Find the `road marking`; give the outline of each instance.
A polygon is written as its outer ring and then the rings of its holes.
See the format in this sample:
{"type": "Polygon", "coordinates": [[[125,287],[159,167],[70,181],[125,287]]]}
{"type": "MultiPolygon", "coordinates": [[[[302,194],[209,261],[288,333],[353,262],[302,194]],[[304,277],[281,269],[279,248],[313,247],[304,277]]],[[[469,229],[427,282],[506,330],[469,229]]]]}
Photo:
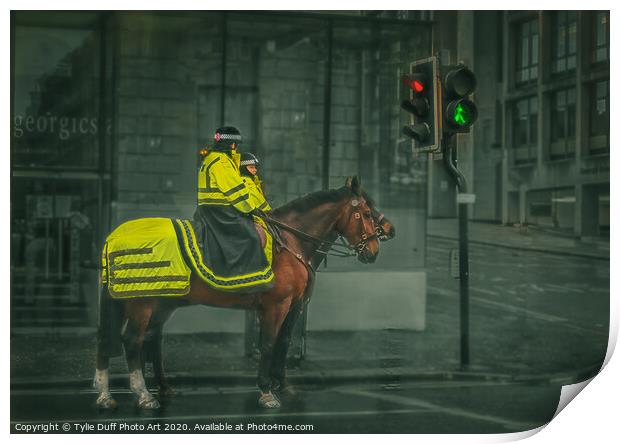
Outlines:
{"type": "Polygon", "coordinates": [[[475,291],[481,293],[487,294],[495,296],[499,296],[500,294],[497,292],[476,287],[472,286],[470,286],[470,289],[475,291]]]}
{"type": "Polygon", "coordinates": [[[427,250],[430,251],[434,252],[447,253],[449,252],[449,249],[444,248],[427,246],[427,250]]]}
{"type": "Polygon", "coordinates": [[[565,292],[565,291],[579,293],[584,293],[584,291],[580,289],[566,287],[553,284],[542,284],[549,288],[554,289],[565,292]]]}
{"type": "MultiPolygon", "coordinates": [[[[25,389],[11,390],[11,395],[29,396],[52,395],[73,395],[77,394],[86,395],[94,395],[99,392],[95,389],[90,388],[86,389],[75,389],[49,388],[41,389],[25,389]]],[[[236,388],[230,387],[199,387],[195,388],[189,388],[183,391],[183,396],[218,395],[258,393],[258,388],[254,387],[245,388],[241,387],[236,388]]],[[[120,388],[111,388],[110,391],[113,394],[132,394],[131,390],[120,388]]],[[[156,394],[157,390],[149,390],[156,394]]]]}
{"type": "MultiPolygon", "coordinates": [[[[124,422],[165,421],[170,422],[177,421],[225,419],[239,419],[250,420],[254,418],[266,418],[301,417],[367,416],[373,416],[387,414],[436,413],[436,411],[426,408],[419,408],[413,409],[376,410],[344,411],[306,412],[277,412],[267,413],[221,414],[214,415],[210,414],[181,416],[151,417],[146,417],[142,416],[138,417],[75,419],[57,419],[51,420],[56,422],[79,423],[90,423],[95,422],[102,423],[123,421],[124,422]]],[[[11,421],[11,424],[24,423],[30,424],[49,423],[49,419],[44,420],[21,420],[11,421]]]]}
{"type": "MultiPolygon", "coordinates": [[[[537,320],[556,323],[563,323],[564,327],[582,332],[586,332],[600,336],[607,337],[609,336],[609,331],[602,331],[570,323],[568,319],[542,313],[507,304],[489,300],[474,296],[470,296],[470,300],[481,305],[493,306],[510,312],[516,314],[524,315],[537,320]]],[[[427,286],[427,289],[435,292],[440,295],[453,298],[458,297],[457,292],[432,286],[427,286]]],[[[508,293],[516,294],[516,293],[508,291],[508,293]]]]}
{"type": "MultiPolygon", "coordinates": [[[[398,383],[396,390],[415,388],[417,389],[434,388],[447,388],[480,387],[518,385],[522,384],[506,380],[485,380],[477,381],[444,380],[440,381],[407,381],[398,383]]],[[[189,396],[241,394],[254,393],[258,394],[258,388],[254,387],[189,387],[185,385],[175,385],[174,387],[177,392],[185,398],[189,396]]],[[[35,389],[12,389],[10,392],[11,396],[39,396],[43,395],[52,396],[72,396],[77,395],[94,396],[98,393],[96,389],[42,388],[35,389]]],[[[110,391],[113,395],[134,395],[129,389],[117,388],[111,388],[110,391]]],[[[316,391],[304,384],[300,384],[299,388],[308,393],[312,393],[316,391]]],[[[338,391],[339,387],[322,387],[319,391],[324,392],[338,391]]],[[[385,383],[381,383],[372,386],[378,388],[383,388],[385,383]]],[[[363,385],[354,385],[354,387],[363,388],[369,387],[365,384],[363,385]]],[[[152,389],[151,392],[156,395],[156,390],[152,389]]]]}
{"type": "Polygon", "coordinates": [[[609,294],[610,293],[610,289],[609,288],[605,288],[591,287],[593,288],[588,288],[588,291],[592,292],[603,293],[609,294]]]}
{"type": "MultiPolygon", "coordinates": [[[[530,310],[504,303],[494,301],[474,296],[469,296],[472,301],[482,305],[497,307],[515,314],[525,315],[540,320],[550,322],[567,322],[568,319],[542,313],[530,310]]],[[[431,286],[427,286],[428,289],[441,295],[452,297],[457,296],[457,293],[453,291],[431,286]]]]}
{"type": "Polygon", "coordinates": [[[380,393],[376,393],[352,389],[342,389],[338,391],[344,394],[354,395],[372,398],[404,405],[415,407],[420,407],[437,412],[479,420],[499,424],[511,429],[520,430],[528,430],[539,425],[531,423],[512,420],[500,417],[475,413],[470,411],[457,408],[445,407],[425,401],[419,399],[397,395],[380,393]]]}
{"type": "Polygon", "coordinates": [[[514,306],[507,304],[489,300],[478,297],[471,297],[472,301],[476,302],[483,305],[488,305],[498,307],[516,314],[524,314],[530,317],[536,318],[543,321],[552,322],[567,322],[568,319],[551,315],[546,314],[514,306]]]}

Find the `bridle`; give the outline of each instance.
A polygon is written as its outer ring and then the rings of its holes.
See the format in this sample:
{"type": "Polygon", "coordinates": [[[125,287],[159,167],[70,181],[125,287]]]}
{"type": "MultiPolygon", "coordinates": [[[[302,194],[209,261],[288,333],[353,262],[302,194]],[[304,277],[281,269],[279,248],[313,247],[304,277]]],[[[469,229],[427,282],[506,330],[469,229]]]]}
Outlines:
{"type": "MultiPolygon", "coordinates": [[[[348,223],[352,217],[359,221],[360,229],[360,241],[353,245],[350,244],[339,234],[336,239],[332,241],[314,236],[296,228],[265,215],[266,221],[275,226],[290,232],[302,239],[317,245],[316,253],[338,257],[348,257],[357,256],[363,252],[371,240],[379,237],[376,226],[372,234],[366,233],[364,225],[363,218],[358,208],[360,203],[357,199],[353,199],[349,202],[356,210],[349,215],[348,223]]],[[[301,254],[294,251],[283,241],[279,238],[278,242],[281,246],[293,254],[299,259],[303,261],[301,254]]]]}
{"type": "Polygon", "coordinates": [[[381,222],[385,217],[384,213],[380,213],[375,209],[371,207],[371,212],[373,220],[376,224],[375,229],[375,233],[378,239],[382,241],[387,240],[388,238],[382,226],[381,227],[381,222]]]}

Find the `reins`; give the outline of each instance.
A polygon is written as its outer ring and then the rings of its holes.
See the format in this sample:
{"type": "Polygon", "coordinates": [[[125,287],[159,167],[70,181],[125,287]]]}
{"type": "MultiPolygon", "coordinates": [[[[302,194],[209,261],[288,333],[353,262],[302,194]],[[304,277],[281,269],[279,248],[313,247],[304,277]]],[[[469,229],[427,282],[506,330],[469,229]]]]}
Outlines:
{"type": "MultiPolygon", "coordinates": [[[[272,218],[268,216],[264,217],[269,223],[292,233],[302,239],[310,242],[318,246],[319,246],[316,251],[317,253],[329,255],[337,257],[347,257],[356,256],[358,251],[355,246],[344,243],[340,235],[333,241],[316,237],[296,228],[272,218]],[[320,249],[322,245],[327,245],[329,249],[325,250],[320,249]],[[335,244],[339,239],[343,242],[339,244],[335,244]],[[346,250],[340,250],[337,248],[345,248],[346,250]]],[[[285,243],[282,241],[283,246],[287,247],[285,243]]]]}
{"type": "MultiPolygon", "coordinates": [[[[339,234],[334,241],[332,241],[314,236],[273,218],[268,215],[263,215],[267,222],[292,233],[302,239],[317,245],[316,253],[323,254],[327,256],[340,257],[350,257],[357,256],[366,246],[369,241],[379,237],[376,231],[371,235],[369,235],[363,231],[364,228],[360,213],[357,211],[351,214],[361,221],[362,230],[361,239],[357,244],[353,245],[348,244],[339,234]],[[325,245],[328,249],[323,249],[325,245]]],[[[293,251],[282,239],[278,239],[278,243],[288,251],[295,255],[298,259],[302,260],[301,254],[293,251]]],[[[358,205],[355,200],[351,202],[355,208],[358,205]]]]}

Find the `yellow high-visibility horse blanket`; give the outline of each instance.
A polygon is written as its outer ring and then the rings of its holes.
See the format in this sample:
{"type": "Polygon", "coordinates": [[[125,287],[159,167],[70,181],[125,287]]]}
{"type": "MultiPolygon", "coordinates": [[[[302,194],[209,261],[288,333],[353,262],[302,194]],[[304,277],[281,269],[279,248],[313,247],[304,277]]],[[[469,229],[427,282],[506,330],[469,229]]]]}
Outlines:
{"type": "Polygon", "coordinates": [[[101,261],[101,283],[108,286],[108,291],[113,298],[127,298],[151,296],[182,296],[188,294],[190,289],[190,278],[193,271],[211,287],[225,291],[235,291],[246,290],[255,285],[273,281],[274,276],[271,269],[272,259],[272,239],[261,219],[255,217],[255,221],[265,228],[266,240],[263,250],[270,266],[252,276],[245,276],[241,279],[217,276],[203,262],[192,224],[186,220],[163,218],[144,218],[125,222],[115,229],[107,238],[103,249],[101,261]]]}

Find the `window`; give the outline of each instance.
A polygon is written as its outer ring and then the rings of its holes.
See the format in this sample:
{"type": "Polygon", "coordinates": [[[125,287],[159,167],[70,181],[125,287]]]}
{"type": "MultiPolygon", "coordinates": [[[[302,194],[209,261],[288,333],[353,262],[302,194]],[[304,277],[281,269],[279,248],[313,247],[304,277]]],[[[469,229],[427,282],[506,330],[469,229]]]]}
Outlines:
{"type": "Polygon", "coordinates": [[[593,40],[593,49],[592,54],[594,63],[601,62],[609,60],[609,40],[610,36],[609,25],[609,11],[601,11],[594,13],[593,40]]]}
{"type": "Polygon", "coordinates": [[[538,48],[539,44],[538,19],[534,19],[517,25],[516,40],[516,82],[521,83],[528,82],[537,79],[538,75],[538,48]]]}
{"type": "Polygon", "coordinates": [[[513,121],[513,140],[515,148],[515,152],[514,159],[515,163],[525,163],[530,162],[535,159],[535,148],[537,143],[538,121],[538,101],[537,97],[526,98],[515,103],[513,121]]]}
{"type": "Polygon", "coordinates": [[[609,135],[610,125],[609,102],[609,80],[597,82],[592,84],[590,95],[590,152],[594,154],[609,151],[609,135]]]}
{"type": "Polygon", "coordinates": [[[575,11],[558,11],[554,17],[553,27],[554,31],[553,46],[553,62],[552,69],[554,73],[558,73],[566,71],[574,70],[576,66],[577,23],[577,16],[575,11]]]}
{"type": "Polygon", "coordinates": [[[552,96],[551,103],[551,136],[550,159],[564,158],[574,152],[575,148],[576,111],[575,106],[576,93],[574,88],[555,92],[552,96]]]}
{"type": "Polygon", "coordinates": [[[100,74],[109,70],[100,68],[99,62],[108,63],[101,56],[104,51],[100,29],[91,25],[95,17],[89,13],[70,16],[57,12],[45,12],[50,24],[40,21],[41,13],[23,11],[13,15],[15,26],[12,38],[14,51],[11,150],[11,325],[16,328],[37,326],[47,328],[89,325],[87,295],[96,290],[96,270],[90,267],[97,263],[99,255],[96,245],[101,242],[107,222],[109,190],[106,174],[102,172],[107,166],[107,149],[110,139],[110,118],[101,105],[105,105],[100,74]]]}

